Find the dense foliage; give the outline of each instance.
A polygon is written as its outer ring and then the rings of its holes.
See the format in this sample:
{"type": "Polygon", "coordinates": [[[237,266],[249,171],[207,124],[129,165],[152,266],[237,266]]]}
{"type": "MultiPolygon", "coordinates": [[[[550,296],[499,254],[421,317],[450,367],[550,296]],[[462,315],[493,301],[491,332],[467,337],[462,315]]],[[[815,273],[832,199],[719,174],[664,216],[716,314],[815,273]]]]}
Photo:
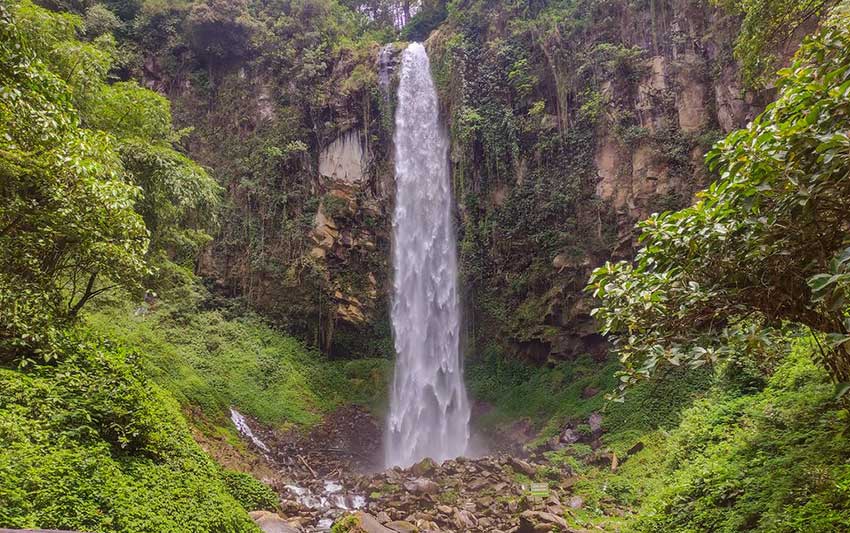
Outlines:
{"type": "Polygon", "coordinates": [[[781,72],[779,98],[746,129],[731,134],[706,156],[709,166],[721,175],[690,209],[657,214],[640,224],[642,247],[634,262],[609,263],[594,272],[589,287],[601,302],[596,312],[605,332],[616,334],[616,346],[625,368],[624,384],[652,373],[658,366],[686,364],[696,366],[715,361],[733,348],[729,342],[752,346],[759,343],[758,325],[779,326],[785,321],[802,324],[827,336],[819,358],[837,382],[850,382],[850,358],[847,351],[850,327],[846,314],[850,259],[850,193],[850,137],[846,131],[850,118],[850,16],[842,5],[821,31],[806,41],[791,67],[781,72]]]}
{"type": "Polygon", "coordinates": [[[779,63],[779,56],[784,53],[787,46],[794,41],[795,36],[815,26],[818,22],[837,2],[836,0],[814,0],[808,1],[790,0],[713,0],[729,12],[742,17],[741,29],[735,43],[734,54],[740,62],[742,75],[747,83],[758,86],[772,83],[773,75],[779,63]]]}
{"type": "Polygon", "coordinates": [[[228,488],[247,504],[269,493],[256,479],[231,482],[194,441],[175,400],[146,377],[139,355],[88,332],[76,319],[94,297],[120,286],[135,298],[142,290],[172,283],[162,272],[173,271],[185,278],[184,266],[191,265],[215,217],[219,188],[204,170],[177,149],[181,134],[172,129],[169,101],[133,82],[110,83],[109,74],[118,51],[108,29],[115,22],[103,13],[89,13],[88,40],[80,40],[84,27],[80,17],[50,12],[29,2],[0,2],[0,390],[0,526],[146,532],[258,531],[228,488]]]}
{"type": "MultiPolygon", "coordinates": [[[[466,372],[472,396],[493,406],[481,426],[531,434],[550,462],[537,481],[549,481],[568,471],[580,504],[563,513],[574,527],[641,531],[842,531],[850,529],[849,414],[829,381],[850,382],[847,304],[850,270],[850,13],[841,6],[780,76],[779,99],[749,126],[719,142],[707,160],[719,178],[690,209],[654,215],[644,223],[637,260],[604,265],[591,278],[605,332],[614,334],[625,372],[609,361],[578,293],[593,263],[632,253],[631,223],[657,207],[680,208],[704,182],[699,158],[721,129],[717,112],[685,132],[680,122],[682,84],[719,91],[729,82],[735,26],[700,2],[437,0],[44,0],[40,2],[0,0],[0,431],[0,527],[50,527],[115,532],[256,531],[245,510],[280,510],[277,494],[247,474],[220,469],[191,438],[248,456],[227,417],[230,406],[273,428],[312,424],[340,404],[359,403],[381,410],[389,362],[377,356],[392,352],[383,304],[376,304],[362,329],[344,329],[333,313],[350,295],[374,297],[385,284],[394,81],[383,77],[399,58],[394,39],[430,39],[429,52],[453,143],[451,156],[471,350],[466,372]],[[357,131],[366,162],[364,186],[338,189],[317,174],[321,150],[348,131],[357,131]],[[597,152],[604,144],[622,152],[631,186],[645,178],[646,191],[623,213],[600,199],[597,152]],[[331,252],[315,249],[318,213],[336,225],[342,245],[331,252]],[[635,177],[639,152],[673,184],[669,189],[646,185],[657,176],[635,177]],[[633,383],[627,403],[606,403],[603,392],[633,383]],[[551,444],[569,423],[580,442],[551,444]],[[209,275],[213,291],[198,285],[193,268],[209,275]],[[601,432],[589,427],[592,413],[603,413],[601,432]],[[263,312],[259,317],[237,295],[263,312]]],[[[787,45],[833,6],[831,1],[716,1],[744,21],[733,51],[751,85],[771,85],[769,74],[787,45]]]]}
{"type": "Polygon", "coordinates": [[[154,266],[168,258],[191,262],[205,236],[218,188],[202,169],[172,147],[180,136],[172,130],[168,100],[131,82],[106,84],[115,45],[109,34],[86,43],[76,38],[83,22],[78,17],[51,13],[28,2],[4,2],[0,7],[2,75],[0,96],[2,169],[0,232],[0,357],[18,354],[23,350],[36,349],[44,359],[53,357],[49,343],[61,326],[73,319],[90,299],[115,286],[139,290],[154,266]]]}
{"type": "Polygon", "coordinates": [[[634,529],[643,532],[680,531],[838,532],[850,528],[850,448],[846,434],[848,411],[833,400],[834,393],[827,374],[813,364],[811,357],[817,352],[816,344],[809,339],[798,341],[786,359],[767,380],[763,389],[752,391],[719,387],[684,413],[682,422],[672,434],[666,447],[665,486],[649,498],[634,529]]]}
{"type": "Polygon", "coordinates": [[[141,362],[148,376],[171,393],[185,408],[198,409],[209,419],[222,425],[229,424],[228,406],[237,406],[240,411],[272,426],[316,423],[323,414],[340,405],[355,403],[377,407],[384,395],[389,361],[382,359],[330,360],[291,336],[273,329],[257,316],[221,299],[217,300],[200,288],[197,292],[184,295],[177,301],[158,301],[150,305],[135,306],[119,298],[95,306],[85,317],[86,325],[125,346],[131,346],[145,354],[141,362]]]}
{"type": "Polygon", "coordinates": [[[680,368],[666,379],[644,382],[636,386],[625,404],[609,404],[602,419],[607,431],[602,437],[603,449],[618,456],[620,465],[615,470],[594,460],[596,451],[582,442],[546,454],[552,464],[570,468],[577,477],[573,490],[585,500],[582,508],[565,514],[572,527],[632,532],[807,532],[830,533],[846,530],[850,514],[849,473],[850,445],[846,436],[848,409],[835,400],[828,374],[812,361],[819,348],[812,337],[802,336],[785,339],[771,348],[773,358],[782,362],[768,371],[751,364],[744,353],[717,366],[716,373],[702,369],[702,385],[694,388],[681,378],[690,372],[680,368]],[[690,392],[676,391],[681,386],[690,392]]]}
{"type": "Polygon", "coordinates": [[[0,241],[0,358],[24,348],[45,347],[56,333],[56,323],[71,317],[97,290],[94,284],[98,276],[107,282],[135,286],[147,271],[144,259],[149,235],[133,206],[141,191],[126,180],[116,145],[106,133],[82,128],[72,88],[64,76],[50,69],[43,56],[36,55],[36,44],[43,50],[55,42],[55,62],[70,68],[80,62],[81,69],[71,70],[72,80],[85,89],[104,74],[100,50],[91,45],[69,42],[75,31],[74,18],[50,15],[30,5],[11,5],[5,1],[0,7],[2,93],[0,97],[2,167],[0,241]],[[29,33],[22,28],[21,19],[40,22],[47,18],[53,24],[29,33]]]}
{"type": "Polygon", "coordinates": [[[453,142],[452,164],[455,193],[461,206],[460,256],[471,343],[476,351],[483,351],[494,336],[505,340],[505,350],[534,360],[565,359],[600,346],[580,292],[592,266],[612,256],[631,255],[630,226],[652,206],[684,207],[686,199],[701,185],[693,154],[706,148],[706,139],[715,139],[718,126],[712,118],[688,132],[679,125],[680,99],[672,79],[688,71],[700,83],[709,83],[708,73],[724,72],[732,58],[721,37],[729,28],[711,26],[707,6],[691,4],[687,16],[665,1],[650,6],[634,2],[583,0],[572,2],[490,2],[467,0],[447,3],[447,19],[430,36],[433,69],[446,109],[453,142]],[[669,191],[650,183],[640,192],[639,160],[644,154],[661,175],[646,179],[676,183],[669,191]],[[687,20],[693,39],[719,52],[690,59],[693,43],[673,28],[687,20]],[[613,205],[615,199],[599,193],[603,173],[615,181],[616,196],[630,196],[627,205],[613,205]],[[602,148],[616,155],[616,168],[605,171],[599,166],[602,148]],[[662,74],[651,75],[652,65],[663,65],[662,74]]]}
{"type": "MultiPolygon", "coordinates": [[[[25,371],[0,367],[0,443],[0,526],[21,528],[36,527],[87,531],[180,532],[227,532],[258,531],[241,506],[229,494],[217,467],[193,440],[174,400],[163,390],[151,384],[140,370],[136,355],[79,332],[62,339],[62,361],[55,365],[37,365],[25,371]]],[[[240,486],[237,494],[241,499],[248,489],[240,486]]]]}

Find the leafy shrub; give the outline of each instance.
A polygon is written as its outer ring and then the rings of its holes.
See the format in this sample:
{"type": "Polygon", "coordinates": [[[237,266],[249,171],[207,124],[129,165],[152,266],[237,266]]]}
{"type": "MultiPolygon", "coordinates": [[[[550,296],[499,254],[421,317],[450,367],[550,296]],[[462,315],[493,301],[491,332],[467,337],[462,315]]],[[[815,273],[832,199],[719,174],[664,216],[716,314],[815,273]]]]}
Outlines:
{"type": "Polygon", "coordinates": [[[146,533],[179,532],[252,532],[258,529],[230,494],[219,476],[219,469],[193,440],[174,399],[144,377],[133,356],[80,332],[62,338],[62,360],[55,366],[32,365],[25,369],[0,368],[0,449],[0,527],[28,528],[35,527],[90,531],[146,533]]]}
{"type": "Polygon", "coordinates": [[[265,510],[274,511],[280,509],[279,497],[272,489],[249,474],[241,472],[223,470],[221,476],[229,493],[246,511],[261,510],[265,510]]]}
{"type": "Polygon", "coordinates": [[[846,313],[850,291],[850,250],[846,229],[850,223],[850,183],[846,175],[850,167],[847,98],[850,86],[850,10],[845,2],[819,32],[807,39],[797,54],[793,66],[780,74],[781,96],[745,129],[733,132],[706,156],[709,167],[720,175],[693,206],[679,211],[656,214],[640,224],[642,246],[634,262],[608,263],[594,271],[588,288],[602,301],[593,313],[600,321],[603,333],[612,333],[624,368],[622,387],[646,378],[662,367],[687,365],[694,368],[730,355],[730,345],[749,337],[746,320],[759,319],[773,327],[789,320],[825,334],[830,342],[820,354],[820,361],[837,382],[850,382],[850,325],[846,313]]]}
{"type": "Polygon", "coordinates": [[[850,526],[850,443],[845,435],[850,412],[833,400],[834,390],[825,371],[814,365],[812,361],[813,342],[804,338],[796,342],[791,353],[771,377],[762,391],[743,395],[720,388],[685,412],[681,424],[672,434],[667,446],[667,467],[666,480],[641,511],[634,530],[641,532],[679,531],[712,531],[721,532],[758,531],[775,533],[846,531],[850,526]]]}
{"type": "Polygon", "coordinates": [[[323,413],[343,403],[379,404],[385,394],[390,362],[386,359],[330,360],[292,337],[272,329],[257,316],[246,311],[230,317],[226,309],[205,309],[207,293],[202,287],[196,287],[196,293],[178,303],[157,302],[153,308],[144,305],[141,310],[120,298],[106,302],[84,317],[92,328],[126,346],[133,346],[143,354],[139,361],[153,380],[173,394],[182,405],[199,406],[206,416],[214,420],[226,420],[229,405],[269,425],[312,424],[318,421],[323,413]]]}

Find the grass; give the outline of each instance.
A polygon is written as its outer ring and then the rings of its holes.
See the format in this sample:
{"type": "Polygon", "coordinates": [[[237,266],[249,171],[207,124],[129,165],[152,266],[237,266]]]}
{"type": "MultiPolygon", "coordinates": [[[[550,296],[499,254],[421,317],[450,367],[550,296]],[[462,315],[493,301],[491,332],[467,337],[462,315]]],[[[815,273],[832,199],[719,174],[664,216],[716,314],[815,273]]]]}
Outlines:
{"type": "Polygon", "coordinates": [[[680,413],[693,399],[711,387],[712,375],[710,370],[678,371],[643,384],[630,391],[627,405],[605,400],[606,393],[613,390],[618,381],[615,372],[619,367],[616,362],[599,363],[588,356],[582,356],[573,361],[564,361],[552,367],[533,365],[515,358],[506,358],[492,348],[480,358],[467,365],[466,374],[471,394],[476,398],[492,404],[494,408],[478,421],[484,427],[494,427],[519,419],[529,419],[540,432],[533,445],[541,444],[562,430],[567,421],[584,423],[592,412],[603,412],[603,425],[608,432],[619,434],[620,440],[629,441],[628,431],[638,435],[660,427],[672,428],[678,424],[680,413]],[[584,390],[594,388],[599,393],[584,399],[584,390]]]}
{"type": "Polygon", "coordinates": [[[587,385],[607,389],[616,384],[613,365],[596,365],[586,357],[549,368],[536,368],[517,361],[496,360],[494,354],[470,366],[471,389],[495,405],[487,420],[494,425],[517,417],[529,419],[542,431],[541,444],[569,418],[581,423],[591,411],[603,412],[602,448],[618,456],[618,469],[590,464],[594,452],[589,445],[579,443],[544,454],[554,466],[568,465],[578,478],[571,489],[585,501],[581,508],[564,513],[569,524],[574,528],[644,533],[713,531],[730,533],[743,531],[829,533],[850,530],[850,414],[845,403],[837,402],[826,373],[811,360],[815,347],[808,337],[792,337],[790,343],[777,345],[777,368],[765,373],[741,355],[714,370],[678,370],[629,390],[624,403],[605,403],[602,394],[583,400],[580,393],[587,385]]]}

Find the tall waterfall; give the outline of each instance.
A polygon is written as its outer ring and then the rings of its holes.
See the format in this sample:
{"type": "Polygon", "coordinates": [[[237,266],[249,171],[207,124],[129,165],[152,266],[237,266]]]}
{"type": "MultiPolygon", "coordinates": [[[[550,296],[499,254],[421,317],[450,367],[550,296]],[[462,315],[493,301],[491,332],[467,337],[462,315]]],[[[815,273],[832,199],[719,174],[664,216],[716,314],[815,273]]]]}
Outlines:
{"type": "Polygon", "coordinates": [[[395,146],[396,202],[393,223],[393,254],[394,282],[391,314],[397,358],[391,393],[386,445],[386,466],[408,466],[428,456],[438,461],[463,455],[468,446],[470,409],[463,381],[459,342],[460,322],[455,234],[452,219],[452,202],[448,164],[448,138],[438,119],[438,102],[426,51],[420,43],[413,43],[403,52],[396,116],[395,146]]]}

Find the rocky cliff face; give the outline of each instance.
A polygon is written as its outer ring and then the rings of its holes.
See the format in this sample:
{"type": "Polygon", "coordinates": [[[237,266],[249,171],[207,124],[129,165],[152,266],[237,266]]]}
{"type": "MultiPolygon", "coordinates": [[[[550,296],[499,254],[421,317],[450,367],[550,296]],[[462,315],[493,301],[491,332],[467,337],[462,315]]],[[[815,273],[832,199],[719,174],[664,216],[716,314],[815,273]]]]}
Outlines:
{"type": "MultiPolygon", "coordinates": [[[[705,1],[675,0],[637,4],[620,0],[584,0],[569,6],[512,6],[471,0],[458,3],[426,42],[452,137],[452,160],[470,355],[491,348],[541,361],[589,352],[603,354],[605,346],[588,314],[593,304],[582,291],[590,270],[607,259],[630,257],[635,245],[634,223],[652,212],[685,206],[710,179],[701,160],[711,143],[757,114],[768,95],[750,93],[742,87],[731,51],[738,24],[705,1]]],[[[150,54],[144,72],[149,84],[171,95],[178,121],[198,126],[188,143],[192,156],[208,165],[226,186],[229,206],[217,238],[200,261],[199,271],[229,295],[242,297],[274,321],[335,354],[347,356],[392,354],[388,321],[389,233],[393,186],[392,147],[395,71],[401,47],[372,45],[325,51],[314,72],[303,73],[312,49],[304,47],[284,69],[270,52],[256,49],[252,55],[165,73],[158,63],[175,60],[150,54]]]]}
{"type": "Polygon", "coordinates": [[[157,64],[164,60],[153,56],[146,61],[146,83],[170,95],[177,121],[195,128],[188,141],[189,152],[211,169],[226,188],[227,205],[218,235],[199,260],[198,270],[219,292],[244,300],[275,323],[297,333],[326,352],[345,357],[391,354],[386,307],[389,249],[389,214],[393,184],[391,166],[391,108],[394,97],[393,80],[398,48],[373,46],[338,50],[323,58],[321,72],[304,87],[286,80],[278,66],[269,64],[263,52],[236,62],[210,62],[202,77],[195,67],[165,73],[157,64]]]}
{"type": "Polygon", "coordinates": [[[453,163],[464,237],[463,258],[472,339],[478,339],[478,351],[496,337],[503,348],[538,361],[572,357],[583,352],[605,353],[589,312],[593,304],[582,290],[590,270],[606,260],[631,257],[636,243],[635,222],[654,212],[686,206],[710,179],[701,160],[712,142],[756,116],[768,95],[749,92],[742,86],[731,50],[738,23],[705,1],[674,0],[646,5],[627,2],[579,2],[569,7],[487,9],[482,3],[466,2],[428,39],[443,87],[447,118],[454,134],[453,163]]]}

